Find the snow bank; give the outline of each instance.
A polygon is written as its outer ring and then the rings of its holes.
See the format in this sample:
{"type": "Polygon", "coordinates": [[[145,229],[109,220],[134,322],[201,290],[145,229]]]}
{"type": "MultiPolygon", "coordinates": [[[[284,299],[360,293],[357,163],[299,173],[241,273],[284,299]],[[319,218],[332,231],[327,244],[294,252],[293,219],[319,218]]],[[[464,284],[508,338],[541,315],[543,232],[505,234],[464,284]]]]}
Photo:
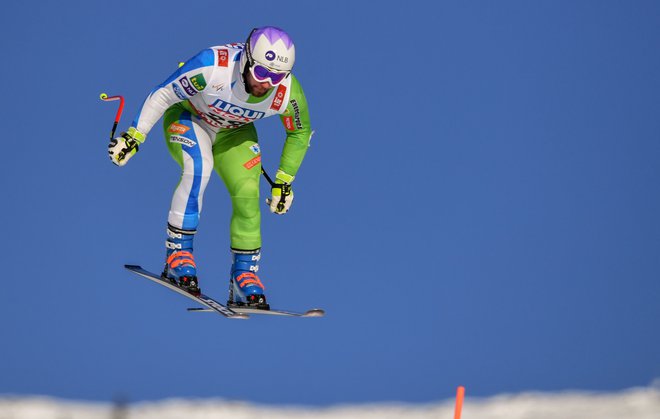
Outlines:
{"type": "MultiPolygon", "coordinates": [[[[453,400],[427,404],[386,403],[360,405],[343,405],[319,408],[295,406],[272,406],[222,400],[194,400],[173,399],[156,402],[143,402],[123,406],[106,403],[76,402],[44,397],[30,397],[0,396],[0,419],[219,419],[223,418],[240,419],[300,419],[305,418],[328,419],[453,419],[453,400]]],[[[611,393],[600,393],[569,391],[556,393],[537,393],[533,392],[481,398],[470,398],[468,389],[463,410],[463,419],[650,419],[658,419],[660,415],[660,387],[654,385],[646,388],[637,388],[611,393]]]]}

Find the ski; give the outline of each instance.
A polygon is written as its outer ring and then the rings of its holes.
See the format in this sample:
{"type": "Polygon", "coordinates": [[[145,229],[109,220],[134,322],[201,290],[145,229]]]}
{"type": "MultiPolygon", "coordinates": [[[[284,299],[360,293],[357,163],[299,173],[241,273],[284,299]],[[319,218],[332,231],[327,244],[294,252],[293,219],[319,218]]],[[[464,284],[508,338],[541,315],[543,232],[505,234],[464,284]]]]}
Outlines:
{"type": "Polygon", "coordinates": [[[206,307],[210,311],[218,313],[227,318],[244,319],[250,318],[248,314],[236,312],[225,305],[202,293],[197,296],[190,293],[184,289],[156,274],[150,272],[137,265],[125,265],[126,269],[136,274],[152,281],[184,296],[206,307]]]}
{"type": "MultiPolygon", "coordinates": [[[[308,310],[304,312],[299,312],[284,310],[272,309],[266,310],[246,307],[234,306],[229,306],[230,309],[235,312],[247,315],[253,314],[264,315],[286,316],[293,317],[323,317],[325,314],[325,310],[316,308],[308,310]]],[[[187,310],[191,312],[212,312],[212,309],[204,308],[188,308],[187,310]]]]}
{"type": "Polygon", "coordinates": [[[251,314],[296,317],[323,317],[326,312],[322,309],[316,308],[301,312],[274,309],[266,310],[247,307],[235,306],[228,306],[202,293],[197,296],[190,293],[184,289],[157,274],[148,271],[137,265],[125,265],[126,269],[140,276],[141,276],[180,294],[196,302],[206,308],[188,308],[187,310],[191,312],[216,312],[228,318],[243,319],[248,319],[251,314]]]}

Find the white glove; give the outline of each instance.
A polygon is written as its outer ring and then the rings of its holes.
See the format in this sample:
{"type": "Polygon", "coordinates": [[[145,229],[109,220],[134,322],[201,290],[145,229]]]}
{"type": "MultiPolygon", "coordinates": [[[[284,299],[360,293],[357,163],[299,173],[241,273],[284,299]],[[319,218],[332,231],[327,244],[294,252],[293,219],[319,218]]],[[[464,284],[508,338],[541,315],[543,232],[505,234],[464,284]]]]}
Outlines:
{"type": "Polygon", "coordinates": [[[145,140],[146,136],[132,127],[130,127],[127,132],[122,133],[120,136],[115,138],[110,141],[108,148],[109,157],[113,163],[119,166],[124,166],[133,155],[136,154],[139,149],[139,145],[145,140]]]}
{"type": "Polygon", "coordinates": [[[271,190],[272,198],[265,201],[269,204],[271,212],[281,215],[286,213],[289,209],[292,203],[294,196],[291,186],[294,176],[289,175],[280,169],[276,174],[275,186],[273,186],[271,190]]]}

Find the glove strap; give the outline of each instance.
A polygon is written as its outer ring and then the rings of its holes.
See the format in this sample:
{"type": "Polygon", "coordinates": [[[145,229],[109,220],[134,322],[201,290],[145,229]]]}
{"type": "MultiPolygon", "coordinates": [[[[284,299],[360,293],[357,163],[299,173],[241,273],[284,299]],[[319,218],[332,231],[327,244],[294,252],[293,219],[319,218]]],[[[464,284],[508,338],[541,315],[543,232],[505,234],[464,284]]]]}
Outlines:
{"type": "Polygon", "coordinates": [[[276,174],[275,179],[276,177],[276,182],[279,181],[282,183],[291,184],[295,178],[295,176],[290,175],[283,171],[283,170],[279,169],[276,174]]]}
{"type": "Polygon", "coordinates": [[[144,142],[146,139],[146,135],[139,131],[134,127],[130,127],[127,131],[126,134],[136,141],[140,144],[144,142]]]}

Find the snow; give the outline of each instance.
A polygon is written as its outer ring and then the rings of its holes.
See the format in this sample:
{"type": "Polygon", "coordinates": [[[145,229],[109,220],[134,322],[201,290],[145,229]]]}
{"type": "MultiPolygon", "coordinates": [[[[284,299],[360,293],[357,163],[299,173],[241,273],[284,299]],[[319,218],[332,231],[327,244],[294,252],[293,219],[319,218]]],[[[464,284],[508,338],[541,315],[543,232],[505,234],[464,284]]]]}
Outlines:
{"type": "MultiPolygon", "coordinates": [[[[252,403],[221,400],[172,399],[155,402],[146,402],[114,406],[110,403],[78,402],[45,397],[0,396],[0,419],[180,419],[218,419],[222,418],[243,419],[298,419],[307,418],[330,419],[427,419],[454,418],[454,401],[450,400],[426,404],[386,403],[355,405],[342,405],[327,407],[281,406],[260,405],[252,403]]],[[[542,393],[532,392],[495,396],[487,398],[470,398],[468,387],[462,414],[462,419],[621,419],[660,419],[660,386],[653,385],[645,388],[635,388],[617,392],[603,393],[572,391],[553,393],[542,393]]]]}

